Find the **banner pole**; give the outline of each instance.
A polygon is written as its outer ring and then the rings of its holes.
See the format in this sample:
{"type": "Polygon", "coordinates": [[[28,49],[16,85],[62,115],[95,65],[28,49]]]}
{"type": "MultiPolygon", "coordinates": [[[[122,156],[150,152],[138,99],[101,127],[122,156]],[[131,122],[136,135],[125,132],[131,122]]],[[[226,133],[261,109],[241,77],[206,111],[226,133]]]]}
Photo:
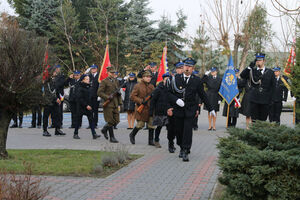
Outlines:
{"type": "Polygon", "coordinates": [[[226,128],[228,128],[228,123],[229,115],[229,111],[230,105],[228,103],[227,111],[227,115],[226,128]]]}

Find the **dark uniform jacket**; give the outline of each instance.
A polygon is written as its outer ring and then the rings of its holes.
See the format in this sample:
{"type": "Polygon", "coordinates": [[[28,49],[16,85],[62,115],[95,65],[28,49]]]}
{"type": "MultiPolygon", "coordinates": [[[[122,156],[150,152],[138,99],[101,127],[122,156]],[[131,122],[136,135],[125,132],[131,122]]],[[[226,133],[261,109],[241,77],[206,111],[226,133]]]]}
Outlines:
{"type": "MultiPolygon", "coordinates": [[[[154,90],[154,86],[150,83],[147,83],[142,80],[141,82],[135,85],[133,90],[130,96],[130,99],[136,103],[136,109],[139,107],[147,96],[151,95],[152,91],[154,90]]],[[[150,101],[148,101],[141,113],[137,112],[135,112],[135,116],[138,121],[148,122],[149,120],[149,115],[150,101]]]]}
{"type": "MultiPolygon", "coordinates": [[[[109,96],[115,92],[119,87],[119,81],[116,79],[107,77],[106,79],[102,80],[102,81],[98,90],[98,96],[102,98],[104,101],[108,100],[109,96]]],[[[120,105],[122,105],[122,100],[120,92],[118,90],[118,92],[113,98],[107,106],[107,108],[116,108],[120,105]]]]}
{"type": "Polygon", "coordinates": [[[151,117],[153,114],[157,116],[167,116],[167,111],[169,107],[168,94],[168,89],[164,84],[163,82],[160,82],[153,92],[150,105],[150,109],[149,113],[151,117]]]}
{"type": "Polygon", "coordinates": [[[269,104],[272,102],[274,87],[275,89],[275,76],[273,70],[266,68],[263,74],[256,68],[245,68],[240,75],[242,79],[250,79],[252,88],[250,92],[250,101],[254,103],[261,104],[269,104]],[[253,79],[252,81],[251,74],[251,70],[253,75],[253,79]],[[260,79],[261,83],[254,83],[259,81],[260,79]]]}
{"type": "MultiPolygon", "coordinates": [[[[288,90],[281,79],[282,76],[280,76],[278,80],[275,77],[275,86],[273,98],[273,102],[278,102],[287,101],[288,91],[288,90]]],[[[283,76],[284,79],[287,80],[287,78],[283,76]]]]}
{"type": "Polygon", "coordinates": [[[86,109],[88,108],[86,108],[88,105],[91,106],[91,98],[90,85],[82,82],[79,83],[79,84],[77,96],[77,113],[79,113],[79,115],[84,114],[88,115],[87,114],[88,112],[92,112],[86,109]]]}
{"type": "Polygon", "coordinates": [[[65,81],[65,77],[64,75],[60,73],[61,74],[59,74],[54,78],[55,86],[57,93],[63,96],[64,96],[64,91],[65,81]]]}
{"type": "Polygon", "coordinates": [[[134,111],[135,107],[135,102],[130,99],[130,95],[134,87],[137,83],[137,79],[136,78],[132,81],[128,80],[125,84],[124,86],[123,84],[123,88],[125,88],[125,92],[124,105],[124,109],[125,111],[129,110],[130,111],[134,111]]]}
{"type": "Polygon", "coordinates": [[[170,106],[174,108],[173,113],[175,117],[194,117],[198,109],[198,105],[199,103],[196,98],[196,94],[197,92],[202,101],[203,102],[207,105],[209,111],[213,110],[208,100],[207,94],[205,92],[203,88],[203,85],[200,78],[199,77],[192,74],[186,86],[183,74],[176,74],[175,76],[171,77],[170,78],[170,84],[168,87],[168,93],[170,106]],[[175,82],[178,89],[181,89],[185,88],[185,94],[183,97],[183,94],[177,92],[172,89],[172,79],[174,79],[175,77],[175,82]],[[185,106],[181,107],[176,104],[177,99],[181,99],[185,102],[185,106]]]}
{"type": "Polygon", "coordinates": [[[98,96],[97,97],[97,92],[99,87],[99,83],[98,81],[99,77],[99,73],[97,73],[95,77],[93,74],[89,74],[91,86],[90,88],[91,92],[92,98],[97,98],[98,96]]]}
{"type": "Polygon", "coordinates": [[[75,79],[68,78],[67,81],[67,86],[71,87],[70,88],[69,97],[69,102],[76,102],[77,98],[76,96],[78,92],[79,84],[80,83],[79,80],[75,80],[75,79]]]}
{"type": "Polygon", "coordinates": [[[46,82],[45,82],[43,86],[44,88],[44,96],[47,101],[47,105],[54,105],[56,102],[57,98],[59,98],[59,94],[56,89],[54,79],[50,78],[52,79],[50,79],[46,82]]]}
{"type": "MultiPolygon", "coordinates": [[[[222,97],[218,94],[222,81],[222,79],[218,76],[214,79],[212,75],[206,76],[208,75],[204,75],[204,76],[201,81],[202,81],[202,83],[206,85],[207,89],[206,93],[211,106],[212,106],[215,111],[219,111],[219,104],[218,102],[222,100],[222,97]]],[[[206,111],[207,109],[207,107],[205,103],[204,108],[206,111]]]]}

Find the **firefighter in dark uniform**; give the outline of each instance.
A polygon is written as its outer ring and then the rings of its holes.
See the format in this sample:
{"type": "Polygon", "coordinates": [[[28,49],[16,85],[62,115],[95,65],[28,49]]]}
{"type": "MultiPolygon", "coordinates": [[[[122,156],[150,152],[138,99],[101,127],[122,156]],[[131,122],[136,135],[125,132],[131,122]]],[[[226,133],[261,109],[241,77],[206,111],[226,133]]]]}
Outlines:
{"type": "Polygon", "coordinates": [[[43,84],[44,89],[44,93],[43,94],[47,100],[47,105],[44,106],[43,121],[43,136],[44,136],[48,137],[52,135],[47,131],[49,115],[51,114],[52,118],[52,123],[55,129],[55,135],[66,135],[60,129],[60,120],[59,122],[60,116],[60,107],[59,107],[62,102],[61,102],[60,98],[60,94],[57,90],[56,84],[55,79],[56,81],[57,72],[56,67],[50,67],[48,71],[49,71],[50,77],[46,80],[44,82],[44,86],[43,84]]]}
{"type": "Polygon", "coordinates": [[[92,104],[92,111],[95,128],[97,128],[98,124],[98,116],[99,102],[98,98],[97,93],[99,86],[98,78],[99,80],[98,66],[94,64],[90,66],[90,75],[89,73],[91,87],[90,88],[91,92],[92,104]]]}
{"type": "MultiPolygon", "coordinates": [[[[197,93],[196,95],[196,102],[198,102],[198,109],[199,115],[200,115],[202,103],[200,98],[199,97],[197,93]]],[[[194,119],[193,130],[196,131],[198,130],[198,114],[194,119]]],[[[194,69],[193,73],[195,76],[199,76],[199,71],[195,70],[194,69]]]]}
{"type": "MultiPolygon", "coordinates": [[[[168,144],[168,149],[170,153],[174,153],[176,149],[174,145],[174,140],[176,136],[175,125],[175,120],[174,116],[168,116],[167,132],[168,144]]],[[[184,63],[180,61],[176,63],[175,64],[175,73],[172,74],[174,74],[173,77],[177,74],[179,74],[179,75],[183,73],[183,69],[184,63]]],[[[170,85],[170,79],[168,79],[168,85],[170,85]]],[[[172,105],[173,108],[176,105],[172,105]]],[[[172,103],[171,101],[170,103],[172,103]]]]}
{"type": "MultiPolygon", "coordinates": [[[[58,117],[57,121],[58,123],[59,128],[62,128],[63,122],[63,110],[64,92],[64,87],[66,82],[65,81],[65,77],[61,71],[61,67],[58,63],[58,65],[55,65],[55,71],[56,75],[54,80],[55,84],[55,88],[57,93],[58,93],[58,97],[60,98],[61,103],[59,104],[58,117]]],[[[52,118],[53,120],[53,117],[52,118]]]]}
{"type": "Polygon", "coordinates": [[[282,109],[282,101],[287,101],[288,91],[287,87],[285,86],[284,81],[285,81],[287,85],[287,77],[283,76],[280,75],[280,72],[281,68],[279,67],[274,67],[273,70],[274,70],[275,78],[275,87],[273,95],[273,100],[271,104],[270,109],[269,118],[270,122],[275,122],[279,124],[280,124],[280,117],[282,109]]]}
{"type": "MultiPolygon", "coordinates": [[[[75,128],[75,123],[77,119],[76,114],[76,100],[77,102],[76,94],[78,90],[79,84],[80,83],[79,81],[81,74],[82,73],[78,70],[75,70],[69,77],[67,80],[67,86],[71,87],[70,88],[69,97],[69,102],[71,114],[71,126],[68,128],[75,128]]],[[[83,120],[80,120],[80,127],[81,125],[81,121],[83,120]]]]}
{"type": "Polygon", "coordinates": [[[106,123],[104,126],[101,131],[106,139],[108,139],[107,131],[108,131],[111,143],[118,143],[114,135],[114,132],[113,127],[117,125],[120,121],[120,119],[119,106],[122,105],[122,101],[119,82],[116,78],[115,71],[117,70],[113,67],[107,67],[108,77],[102,81],[98,90],[98,96],[104,100],[105,101],[109,101],[108,105],[104,107],[103,105],[103,109],[104,117],[106,123]]]}
{"type": "Polygon", "coordinates": [[[170,116],[174,115],[175,121],[175,127],[177,139],[177,143],[181,148],[179,156],[185,162],[190,160],[188,156],[192,143],[193,121],[194,117],[198,115],[198,102],[196,102],[195,94],[198,93],[199,96],[206,105],[211,115],[215,116],[215,112],[212,108],[209,102],[206,94],[203,88],[203,85],[200,78],[192,74],[196,61],[191,58],[187,58],[184,62],[184,70],[183,74],[178,74],[171,78],[169,88],[169,101],[175,106],[168,109],[168,115],[170,116]]]}
{"type": "Polygon", "coordinates": [[[270,105],[272,101],[274,88],[275,88],[275,76],[273,70],[265,67],[265,54],[261,53],[257,53],[255,61],[251,62],[251,64],[247,68],[243,70],[241,74],[240,73],[241,78],[250,80],[252,89],[251,88],[250,95],[251,117],[252,121],[260,120],[262,121],[266,121],[269,113],[270,105]]]}

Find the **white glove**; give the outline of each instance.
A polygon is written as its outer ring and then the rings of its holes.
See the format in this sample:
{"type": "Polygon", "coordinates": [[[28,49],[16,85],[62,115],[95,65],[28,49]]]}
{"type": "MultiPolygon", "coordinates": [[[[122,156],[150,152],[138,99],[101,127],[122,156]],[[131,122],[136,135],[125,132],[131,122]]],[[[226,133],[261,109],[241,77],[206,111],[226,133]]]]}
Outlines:
{"type": "Polygon", "coordinates": [[[184,107],[185,104],[183,100],[181,99],[177,99],[176,104],[181,107],[184,107]]]}
{"type": "Polygon", "coordinates": [[[126,80],[130,77],[128,75],[124,77],[124,80],[126,80]]]}
{"type": "Polygon", "coordinates": [[[212,116],[216,117],[215,109],[214,111],[213,109],[210,113],[210,116],[212,116]]]}
{"type": "Polygon", "coordinates": [[[218,104],[221,104],[221,101],[218,101],[218,104]]]}
{"type": "Polygon", "coordinates": [[[206,70],[205,75],[209,75],[211,73],[210,69],[209,71],[207,71],[206,70]]]}
{"type": "Polygon", "coordinates": [[[246,68],[250,70],[251,69],[249,66],[246,68]]]}
{"type": "Polygon", "coordinates": [[[84,73],[85,74],[89,73],[91,69],[92,68],[88,68],[84,73]]]}
{"type": "Polygon", "coordinates": [[[100,101],[102,99],[99,97],[97,97],[97,101],[100,101]]]}

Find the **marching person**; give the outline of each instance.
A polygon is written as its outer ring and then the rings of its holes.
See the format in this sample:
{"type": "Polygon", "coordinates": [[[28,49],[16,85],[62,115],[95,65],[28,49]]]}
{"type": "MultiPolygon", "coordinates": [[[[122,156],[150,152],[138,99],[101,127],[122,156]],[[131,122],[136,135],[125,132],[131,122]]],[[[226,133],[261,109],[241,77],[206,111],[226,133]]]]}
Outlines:
{"type": "Polygon", "coordinates": [[[57,85],[55,81],[56,80],[57,72],[57,68],[56,66],[54,67],[50,67],[48,71],[50,76],[47,80],[44,81],[44,94],[47,103],[44,107],[43,120],[43,136],[50,137],[51,135],[47,130],[48,124],[48,120],[51,113],[52,119],[52,125],[54,126],[55,130],[55,135],[66,135],[65,133],[60,130],[60,104],[62,103],[60,99],[60,94],[57,90],[57,85]]]}
{"type": "Polygon", "coordinates": [[[265,54],[261,53],[257,53],[255,61],[251,62],[249,66],[240,73],[241,78],[245,79],[250,80],[252,88],[250,92],[250,97],[251,117],[252,121],[260,120],[262,121],[266,121],[269,113],[270,105],[273,100],[273,93],[275,86],[275,77],[274,72],[270,69],[265,67],[265,54]]]}
{"type": "Polygon", "coordinates": [[[216,124],[217,112],[218,112],[220,108],[220,104],[222,100],[222,97],[218,94],[222,82],[222,78],[218,76],[218,71],[216,67],[212,67],[209,71],[207,71],[202,79],[202,82],[206,84],[207,88],[207,96],[211,106],[212,106],[212,111],[213,109],[216,113],[216,115],[214,116],[210,115],[210,112],[207,107],[205,103],[204,106],[204,110],[208,110],[208,116],[209,126],[208,130],[211,131],[211,130],[216,131],[216,124]]]}
{"type": "MultiPolygon", "coordinates": [[[[57,64],[59,65],[55,65],[55,80],[54,78],[56,92],[58,93],[58,97],[60,98],[61,103],[59,105],[58,116],[58,120],[57,118],[59,128],[62,128],[63,122],[63,107],[64,95],[65,77],[61,70],[61,65],[57,64]]],[[[53,117],[52,120],[54,120],[53,117]]]]}
{"type": "Polygon", "coordinates": [[[210,114],[215,116],[215,112],[212,108],[205,92],[200,78],[192,74],[196,61],[191,58],[187,58],[184,62],[184,74],[177,74],[173,77],[171,77],[169,88],[169,101],[172,103],[169,108],[167,112],[169,116],[174,115],[175,121],[175,127],[177,139],[177,143],[180,147],[180,152],[179,157],[185,162],[189,161],[188,155],[190,151],[192,144],[193,121],[194,117],[198,115],[198,102],[196,102],[195,95],[197,93],[204,103],[205,103],[210,114]]]}
{"type": "MultiPolygon", "coordinates": [[[[67,80],[67,84],[70,88],[69,97],[69,102],[71,114],[71,126],[68,128],[75,128],[75,123],[77,119],[76,113],[77,111],[77,107],[76,103],[77,99],[77,94],[80,81],[79,80],[81,75],[81,71],[77,70],[75,70],[69,77],[67,80]]],[[[81,126],[82,120],[81,118],[80,123],[80,128],[81,126]]]]}
{"type": "Polygon", "coordinates": [[[287,77],[283,76],[281,76],[281,71],[280,73],[281,68],[279,67],[274,67],[273,69],[275,76],[275,86],[273,100],[270,107],[269,120],[271,122],[275,122],[279,124],[280,124],[280,117],[282,109],[282,102],[285,101],[286,103],[288,95],[288,90],[284,83],[284,81],[287,85],[287,77]]]}
{"type": "Polygon", "coordinates": [[[93,119],[92,106],[91,108],[92,102],[92,96],[90,88],[90,77],[85,74],[80,77],[78,85],[77,97],[76,104],[76,115],[75,128],[73,138],[76,139],[81,139],[78,135],[78,131],[81,124],[81,122],[83,115],[87,116],[92,135],[93,139],[96,139],[101,136],[96,134],[95,127],[93,119]]]}
{"type": "MultiPolygon", "coordinates": [[[[168,143],[168,149],[170,153],[174,153],[176,149],[174,145],[174,140],[176,136],[175,123],[175,119],[173,115],[172,116],[168,115],[167,133],[168,143]]],[[[179,75],[183,73],[183,69],[184,63],[180,61],[176,63],[175,64],[175,72],[172,76],[173,78],[176,74],[180,74],[179,75]]],[[[167,81],[167,84],[169,88],[170,82],[170,77],[167,81]]],[[[172,104],[171,107],[174,107],[174,105],[169,101],[170,104],[172,104]]]]}
{"type": "Polygon", "coordinates": [[[118,143],[114,135],[114,131],[113,127],[117,125],[120,121],[120,119],[119,106],[122,105],[122,101],[119,82],[116,78],[115,74],[116,70],[114,67],[107,67],[107,69],[108,77],[102,81],[98,90],[98,96],[102,98],[105,102],[108,102],[107,106],[103,105],[104,120],[105,118],[106,123],[102,129],[101,131],[106,139],[108,139],[107,131],[109,132],[110,142],[113,143],[118,143]]]}
{"type": "MultiPolygon", "coordinates": [[[[199,115],[198,115],[194,118],[193,129],[194,131],[198,130],[198,116],[200,115],[202,103],[200,98],[199,97],[197,93],[196,95],[196,102],[198,102],[198,109],[199,115]]],[[[195,76],[199,76],[199,71],[195,70],[194,69],[193,73],[195,76]]]]}
{"type": "Polygon", "coordinates": [[[152,126],[157,126],[155,130],[155,132],[154,143],[157,148],[161,148],[161,146],[159,142],[159,138],[162,127],[167,125],[168,123],[167,111],[168,107],[168,89],[166,85],[167,81],[170,76],[168,72],[162,75],[163,81],[158,84],[154,91],[151,99],[150,106],[149,115],[152,116],[154,115],[153,122],[152,126]]]}
{"type": "Polygon", "coordinates": [[[153,84],[149,83],[151,82],[152,75],[151,71],[144,71],[142,74],[142,78],[141,82],[135,85],[133,90],[130,96],[131,100],[135,102],[136,104],[135,112],[135,116],[137,121],[136,125],[130,134],[129,136],[131,144],[135,144],[135,137],[139,130],[143,128],[146,122],[148,129],[149,133],[148,134],[148,145],[154,146],[153,140],[154,132],[154,128],[156,128],[152,125],[153,121],[153,117],[149,115],[150,101],[145,99],[150,99],[152,93],[154,89],[154,88],[153,84]],[[138,109],[141,105],[143,108],[140,113],[139,111],[138,113],[138,109]]]}
{"type": "MultiPolygon", "coordinates": [[[[89,76],[90,78],[90,82],[91,88],[90,86],[91,94],[91,99],[92,115],[95,127],[96,129],[98,125],[98,112],[100,100],[99,102],[98,98],[97,93],[99,86],[98,78],[99,80],[98,66],[94,64],[90,66],[89,76]]],[[[88,128],[90,128],[89,126],[88,128]]]]}
{"type": "Polygon", "coordinates": [[[137,83],[137,79],[135,73],[131,73],[133,72],[129,73],[129,76],[127,81],[123,87],[124,88],[125,88],[124,108],[124,112],[125,110],[127,112],[128,128],[126,129],[133,129],[134,125],[135,118],[134,114],[135,106],[135,102],[130,99],[130,94],[131,94],[134,87],[137,83]]]}
{"type": "MultiPolygon", "coordinates": [[[[226,112],[228,112],[228,105],[226,101],[225,102],[223,109],[223,116],[226,118],[228,113],[228,122],[227,123],[228,127],[235,127],[237,123],[237,119],[239,115],[239,109],[240,105],[239,100],[239,96],[238,94],[236,98],[236,102],[234,99],[231,103],[229,107],[229,113],[226,112]]],[[[234,69],[237,80],[237,85],[239,90],[239,94],[242,92],[243,84],[242,80],[239,77],[239,69],[234,69]]]]}

